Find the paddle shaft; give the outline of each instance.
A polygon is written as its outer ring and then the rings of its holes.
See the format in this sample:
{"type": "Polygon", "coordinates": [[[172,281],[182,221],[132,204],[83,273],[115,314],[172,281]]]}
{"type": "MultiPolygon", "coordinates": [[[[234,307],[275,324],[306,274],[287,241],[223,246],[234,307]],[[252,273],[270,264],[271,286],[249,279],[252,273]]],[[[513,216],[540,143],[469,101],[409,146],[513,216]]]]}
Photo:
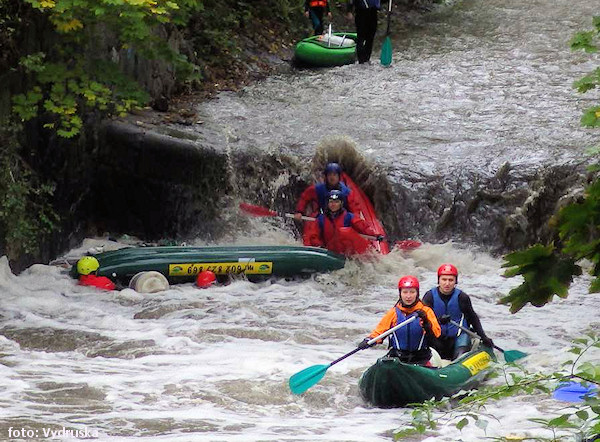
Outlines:
{"type": "Polygon", "coordinates": [[[391,11],[392,9],[392,0],[389,0],[389,2],[387,18],[386,37],[389,36],[390,32],[391,11]]]}
{"type": "MultiPolygon", "coordinates": [[[[375,236],[359,233],[360,236],[366,239],[371,240],[377,241],[377,237],[375,236]]],[[[300,218],[305,221],[315,221],[318,219],[314,217],[304,216],[304,215],[300,218]]],[[[285,218],[295,219],[295,215],[290,213],[286,213],[281,216],[287,217],[285,218]]]]}
{"type": "MultiPolygon", "coordinates": [[[[472,331],[465,327],[464,327],[452,320],[450,320],[450,323],[456,326],[465,332],[472,337],[479,339],[481,339],[481,337],[472,331]]],[[[495,344],[493,344],[493,347],[503,353],[506,351],[495,344]]]]}
{"type": "MultiPolygon", "coordinates": [[[[367,344],[371,345],[393,333],[400,328],[414,321],[418,316],[413,316],[408,319],[404,321],[390,329],[380,335],[369,340],[367,344]]],[[[329,367],[339,362],[361,350],[361,348],[357,348],[350,352],[337,359],[329,364],[329,367]]]]}

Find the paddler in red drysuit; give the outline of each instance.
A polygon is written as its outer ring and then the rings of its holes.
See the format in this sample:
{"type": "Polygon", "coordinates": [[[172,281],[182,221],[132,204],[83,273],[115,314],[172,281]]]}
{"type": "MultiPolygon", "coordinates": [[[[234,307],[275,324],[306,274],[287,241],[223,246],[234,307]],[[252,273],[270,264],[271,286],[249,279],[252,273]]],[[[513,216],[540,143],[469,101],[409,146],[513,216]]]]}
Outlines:
{"type": "Polygon", "coordinates": [[[311,230],[305,237],[310,246],[324,247],[338,253],[346,253],[349,251],[340,249],[343,245],[343,241],[339,241],[342,235],[342,228],[351,228],[360,234],[364,234],[373,236],[380,241],[384,239],[383,235],[378,235],[366,221],[355,216],[343,208],[343,193],[339,190],[330,190],[328,198],[327,208],[323,213],[319,214],[315,223],[316,227],[311,230]]]}

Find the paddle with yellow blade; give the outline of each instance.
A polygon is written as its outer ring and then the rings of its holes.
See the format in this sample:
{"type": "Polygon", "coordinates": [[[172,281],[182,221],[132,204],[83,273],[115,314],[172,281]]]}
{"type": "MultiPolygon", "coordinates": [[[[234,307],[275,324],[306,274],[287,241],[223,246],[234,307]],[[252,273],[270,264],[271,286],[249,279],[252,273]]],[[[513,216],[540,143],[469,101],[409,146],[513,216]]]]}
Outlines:
{"type": "MultiPolygon", "coordinates": [[[[518,350],[505,350],[494,344],[493,347],[503,353],[506,362],[510,363],[527,356],[527,353],[522,352],[518,350]]],[[[480,336],[475,333],[469,329],[463,326],[452,320],[448,321],[459,328],[472,337],[479,339],[481,339],[480,336]]]]}
{"type": "Polygon", "coordinates": [[[389,66],[392,62],[392,48],[390,34],[390,25],[392,5],[392,0],[389,0],[387,19],[386,37],[383,43],[380,58],[381,64],[384,66],[389,66]]]}
{"type": "MultiPolygon", "coordinates": [[[[289,387],[292,393],[300,395],[316,384],[323,378],[327,370],[332,366],[361,350],[361,348],[357,347],[352,351],[335,360],[329,364],[325,365],[315,365],[307,368],[291,376],[289,380],[289,387]]],[[[386,337],[402,327],[409,324],[417,318],[417,316],[413,316],[378,336],[371,339],[367,342],[369,346],[386,337]]]]}

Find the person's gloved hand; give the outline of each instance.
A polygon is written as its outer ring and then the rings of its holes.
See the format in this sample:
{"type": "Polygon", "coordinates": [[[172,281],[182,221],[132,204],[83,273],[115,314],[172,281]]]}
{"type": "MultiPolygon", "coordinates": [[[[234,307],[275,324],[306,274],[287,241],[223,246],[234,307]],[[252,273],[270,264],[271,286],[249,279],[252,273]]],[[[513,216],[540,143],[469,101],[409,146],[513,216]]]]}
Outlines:
{"type": "Polygon", "coordinates": [[[427,317],[426,313],[422,310],[417,310],[416,313],[422,323],[422,326],[426,333],[430,333],[431,331],[431,323],[427,317]]]}
{"type": "Polygon", "coordinates": [[[482,337],[481,340],[482,342],[486,347],[493,348],[494,345],[493,340],[486,336],[484,337],[482,337]]]}
{"type": "Polygon", "coordinates": [[[442,315],[438,320],[439,324],[444,325],[449,323],[451,319],[450,315],[444,314],[446,315],[442,315]]]}
{"type": "Polygon", "coordinates": [[[385,240],[385,236],[383,235],[377,235],[376,239],[379,243],[380,242],[385,240]]]}
{"type": "Polygon", "coordinates": [[[363,350],[370,347],[374,345],[374,344],[369,345],[368,343],[370,340],[370,338],[365,338],[364,340],[359,343],[358,348],[361,350],[363,350]]]}

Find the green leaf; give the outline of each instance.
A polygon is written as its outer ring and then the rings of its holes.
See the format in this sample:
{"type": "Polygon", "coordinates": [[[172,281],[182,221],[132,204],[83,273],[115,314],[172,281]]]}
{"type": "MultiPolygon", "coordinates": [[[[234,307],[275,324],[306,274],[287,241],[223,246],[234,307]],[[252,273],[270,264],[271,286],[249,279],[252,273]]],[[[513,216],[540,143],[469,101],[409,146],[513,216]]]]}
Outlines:
{"type": "Polygon", "coordinates": [[[548,426],[552,427],[556,427],[563,428],[570,426],[569,419],[572,416],[569,414],[564,414],[548,421],[548,426]]]}
{"type": "Polygon", "coordinates": [[[585,32],[577,32],[570,42],[570,46],[572,50],[583,50],[588,53],[597,52],[597,47],[593,43],[594,35],[594,31],[589,31],[585,32]]]}
{"type": "Polygon", "coordinates": [[[600,291],[600,278],[597,277],[593,279],[590,285],[589,292],[590,293],[599,293],[600,291]]]}
{"type": "Polygon", "coordinates": [[[580,410],[575,413],[578,418],[585,421],[586,420],[588,419],[589,415],[590,414],[586,411],[584,410],[580,410]]]}
{"type": "Polygon", "coordinates": [[[500,299],[500,303],[509,304],[512,313],[517,312],[528,303],[538,307],[542,306],[551,301],[554,294],[565,298],[568,294],[568,288],[573,280],[573,275],[581,275],[581,268],[575,264],[574,259],[559,253],[552,244],[545,246],[538,244],[527,249],[511,253],[505,256],[503,267],[513,267],[506,272],[505,276],[514,276],[519,274],[523,276],[524,282],[516,288],[511,290],[508,295],[500,299]]]}
{"type": "Polygon", "coordinates": [[[463,418],[456,424],[456,428],[460,430],[465,427],[468,423],[469,422],[467,418],[463,418]]]}
{"type": "Polygon", "coordinates": [[[594,128],[596,127],[600,127],[600,120],[599,115],[600,111],[600,107],[593,107],[585,110],[584,114],[581,118],[581,124],[586,127],[594,128]]]}

